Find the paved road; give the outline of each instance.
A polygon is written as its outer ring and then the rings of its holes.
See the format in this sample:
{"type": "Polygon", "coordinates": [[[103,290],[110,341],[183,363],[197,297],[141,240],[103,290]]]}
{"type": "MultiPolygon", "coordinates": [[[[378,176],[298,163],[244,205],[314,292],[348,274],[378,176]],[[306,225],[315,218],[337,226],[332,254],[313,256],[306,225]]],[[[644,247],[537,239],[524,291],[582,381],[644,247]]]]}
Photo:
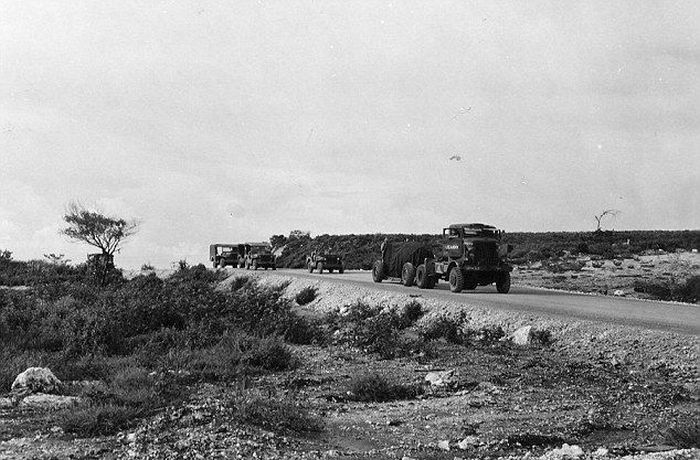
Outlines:
{"type": "Polygon", "coordinates": [[[380,284],[373,282],[369,272],[347,272],[342,275],[336,274],[310,274],[303,270],[290,270],[284,269],[275,273],[310,279],[320,279],[331,282],[351,284],[373,289],[378,289],[400,293],[419,293],[426,298],[440,299],[497,309],[517,311],[521,312],[526,311],[558,317],[583,319],[623,325],[644,327],[648,329],[675,332],[688,335],[700,336],[700,306],[615,297],[586,295],[533,288],[513,286],[509,294],[497,294],[495,286],[481,287],[474,291],[465,291],[461,293],[451,293],[447,283],[442,280],[434,290],[421,290],[416,287],[407,288],[399,284],[385,281],[380,284]]]}

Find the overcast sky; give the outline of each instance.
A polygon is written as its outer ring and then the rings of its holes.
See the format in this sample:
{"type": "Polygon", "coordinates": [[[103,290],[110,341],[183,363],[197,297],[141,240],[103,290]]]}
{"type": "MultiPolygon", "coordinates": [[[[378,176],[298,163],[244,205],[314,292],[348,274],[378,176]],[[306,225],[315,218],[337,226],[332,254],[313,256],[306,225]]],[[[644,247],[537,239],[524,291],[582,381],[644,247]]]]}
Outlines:
{"type": "Polygon", "coordinates": [[[80,262],[90,249],[59,236],[62,212],[72,199],[99,206],[105,213],[141,219],[141,230],[118,255],[117,265],[137,267],[146,262],[165,267],[182,257],[192,262],[206,261],[208,243],[261,240],[299,228],[313,233],[436,232],[449,223],[471,221],[491,223],[509,231],[594,230],[594,215],[610,207],[622,212],[603,226],[618,229],[700,229],[700,3],[696,1],[398,1],[78,1],[0,0],[0,247],[12,250],[18,259],[39,258],[46,252],[63,253],[80,262]]]}

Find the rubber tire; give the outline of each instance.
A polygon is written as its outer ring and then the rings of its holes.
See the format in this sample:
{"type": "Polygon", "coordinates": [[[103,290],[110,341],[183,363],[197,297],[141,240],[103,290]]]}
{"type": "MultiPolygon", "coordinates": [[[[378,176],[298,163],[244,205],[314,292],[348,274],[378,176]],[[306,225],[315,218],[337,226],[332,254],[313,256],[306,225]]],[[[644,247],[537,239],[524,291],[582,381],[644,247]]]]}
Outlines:
{"type": "Polygon", "coordinates": [[[309,273],[313,273],[314,267],[311,261],[310,261],[307,263],[308,267],[308,271],[309,273]]]}
{"type": "Polygon", "coordinates": [[[384,278],[384,266],[383,261],[379,260],[376,260],[373,266],[372,273],[373,282],[377,283],[381,283],[384,278]]]}
{"type": "Polygon", "coordinates": [[[477,287],[479,283],[477,278],[475,275],[471,274],[471,275],[466,276],[464,282],[464,289],[469,290],[475,290],[477,287]]]}
{"type": "Polygon", "coordinates": [[[509,272],[499,273],[496,277],[496,287],[498,292],[504,294],[508,293],[510,289],[511,281],[511,277],[509,272]]]}
{"type": "Polygon", "coordinates": [[[215,270],[218,266],[218,263],[215,259],[213,262],[213,267],[215,270]]]}
{"type": "Polygon", "coordinates": [[[416,270],[412,263],[406,262],[403,266],[401,276],[402,284],[407,287],[414,285],[415,279],[416,270]]]}
{"type": "Polygon", "coordinates": [[[276,266],[272,266],[272,270],[276,270],[277,269],[276,266]]]}
{"type": "Polygon", "coordinates": [[[426,274],[426,268],[425,264],[421,264],[416,268],[415,279],[416,285],[421,289],[427,289],[429,285],[429,278],[426,274]]]}
{"type": "Polygon", "coordinates": [[[338,271],[339,274],[343,274],[344,272],[344,268],[345,267],[341,266],[338,271]]]}
{"type": "Polygon", "coordinates": [[[329,268],[328,271],[329,274],[332,274],[334,270],[335,269],[329,268]]]}
{"type": "Polygon", "coordinates": [[[459,267],[453,267],[450,271],[448,280],[449,278],[450,291],[455,293],[460,292],[464,289],[464,277],[462,272],[459,267]]]}
{"type": "Polygon", "coordinates": [[[318,273],[321,274],[322,274],[323,270],[323,264],[322,262],[318,262],[317,265],[318,273]]]}
{"type": "Polygon", "coordinates": [[[257,264],[257,262],[253,261],[251,265],[251,267],[253,270],[257,270],[258,269],[257,264]]]}

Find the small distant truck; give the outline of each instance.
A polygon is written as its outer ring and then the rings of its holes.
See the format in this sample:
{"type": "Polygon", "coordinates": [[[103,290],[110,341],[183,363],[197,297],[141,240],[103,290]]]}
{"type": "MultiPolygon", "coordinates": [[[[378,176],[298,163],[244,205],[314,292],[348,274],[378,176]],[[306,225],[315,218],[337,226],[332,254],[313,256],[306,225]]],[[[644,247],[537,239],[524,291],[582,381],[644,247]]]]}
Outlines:
{"type": "Polygon", "coordinates": [[[229,265],[238,268],[242,267],[243,259],[245,255],[245,244],[231,243],[229,244],[223,243],[211,244],[209,248],[210,258],[214,268],[218,267],[223,268],[229,265]]]}
{"type": "Polygon", "coordinates": [[[312,273],[316,269],[320,275],[324,269],[331,273],[336,269],[340,274],[344,273],[344,267],[341,255],[320,251],[313,251],[306,259],[306,263],[309,273],[312,273]]]}
{"type": "Polygon", "coordinates": [[[268,243],[246,243],[245,246],[244,267],[247,269],[251,269],[256,270],[260,268],[276,270],[276,260],[271,247],[268,243]]]}
{"type": "Polygon", "coordinates": [[[510,289],[512,267],[507,261],[508,253],[512,250],[512,246],[500,243],[504,232],[492,226],[478,223],[453,224],[443,230],[442,254],[436,258],[431,247],[421,243],[384,243],[382,251],[382,259],[375,262],[373,269],[373,280],[378,283],[385,279],[399,279],[406,287],[415,284],[424,289],[432,289],[441,278],[448,282],[452,292],[460,292],[465,289],[470,290],[495,283],[498,293],[508,293],[510,289]]]}

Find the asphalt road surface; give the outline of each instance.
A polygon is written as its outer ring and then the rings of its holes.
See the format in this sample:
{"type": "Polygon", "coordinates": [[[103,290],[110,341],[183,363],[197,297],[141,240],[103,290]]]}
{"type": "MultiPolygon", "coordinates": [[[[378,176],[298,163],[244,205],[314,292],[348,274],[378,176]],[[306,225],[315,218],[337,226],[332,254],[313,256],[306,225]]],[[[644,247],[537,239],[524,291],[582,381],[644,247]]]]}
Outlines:
{"type": "Polygon", "coordinates": [[[310,274],[304,270],[279,269],[275,273],[298,277],[360,286],[364,288],[376,289],[405,294],[419,294],[423,297],[497,309],[544,314],[556,317],[590,320],[622,325],[641,327],[653,330],[667,331],[696,336],[700,336],[700,306],[617,297],[580,294],[526,287],[512,286],[509,294],[498,294],[494,286],[479,287],[475,290],[458,293],[450,293],[448,284],[441,280],[434,290],[424,290],[414,287],[407,288],[396,282],[384,281],[380,283],[373,283],[370,272],[350,271],[341,275],[336,273],[310,274]]]}

